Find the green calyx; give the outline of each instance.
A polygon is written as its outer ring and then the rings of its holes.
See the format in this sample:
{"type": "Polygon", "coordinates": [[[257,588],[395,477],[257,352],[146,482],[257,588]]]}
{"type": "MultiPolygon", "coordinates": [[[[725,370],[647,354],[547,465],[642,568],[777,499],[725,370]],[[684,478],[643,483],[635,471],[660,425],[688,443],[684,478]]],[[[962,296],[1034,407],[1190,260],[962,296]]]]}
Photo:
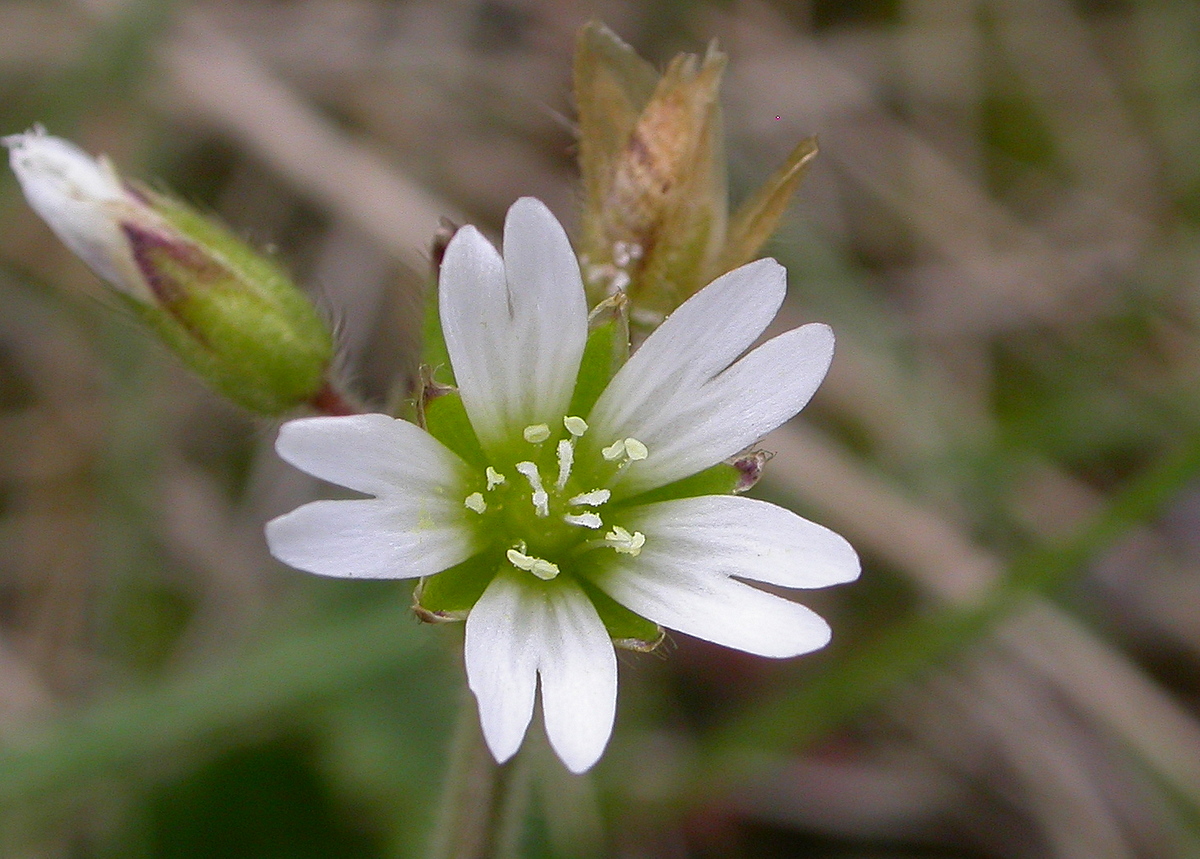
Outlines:
{"type": "Polygon", "coordinates": [[[140,191],[171,229],[167,233],[131,226],[125,228],[135,262],[156,300],[152,303],[129,300],[135,312],[210,386],[245,408],[268,415],[280,414],[312,400],[321,391],[333,353],[333,340],[329,328],[308,299],[279,268],[218,225],[180,203],[150,192],[140,191]]]}

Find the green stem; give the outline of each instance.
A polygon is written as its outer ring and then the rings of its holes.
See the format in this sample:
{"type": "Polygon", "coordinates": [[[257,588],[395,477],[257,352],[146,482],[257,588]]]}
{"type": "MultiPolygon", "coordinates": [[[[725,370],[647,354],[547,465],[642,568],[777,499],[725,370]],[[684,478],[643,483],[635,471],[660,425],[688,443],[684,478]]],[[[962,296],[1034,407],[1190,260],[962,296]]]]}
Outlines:
{"type": "Polygon", "coordinates": [[[516,758],[500,765],[495,762],[482,736],[473,697],[467,692],[461,706],[451,750],[450,760],[430,848],[426,855],[432,859],[489,859],[516,855],[514,848],[524,820],[524,806],[527,795],[519,770],[523,769],[516,758]]]}

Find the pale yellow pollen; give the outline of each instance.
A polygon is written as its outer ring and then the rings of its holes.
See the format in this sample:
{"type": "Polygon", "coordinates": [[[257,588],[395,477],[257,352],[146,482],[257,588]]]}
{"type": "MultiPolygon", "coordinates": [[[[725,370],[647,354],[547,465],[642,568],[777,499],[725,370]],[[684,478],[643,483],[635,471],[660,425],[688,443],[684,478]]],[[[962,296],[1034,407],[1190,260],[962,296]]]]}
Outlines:
{"type": "Polygon", "coordinates": [[[564,426],[571,435],[576,438],[582,437],[586,433],[588,426],[585,420],[577,416],[568,416],[564,418],[564,426]]]}
{"type": "Polygon", "coordinates": [[[489,492],[497,486],[506,483],[506,477],[491,466],[488,466],[486,470],[487,488],[489,492]]]}
{"type": "Polygon", "coordinates": [[[523,436],[526,441],[530,443],[540,443],[549,438],[550,434],[549,426],[545,424],[536,424],[525,427],[523,431],[523,436]]]}
{"type": "Polygon", "coordinates": [[[514,548],[506,550],[506,557],[516,568],[530,572],[539,578],[547,581],[556,577],[560,571],[558,566],[552,562],[543,559],[530,556],[514,548]]]}
{"type": "Polygon", "coordinates": [[[463,503],[465,507],[479,514],[483,514],[487,510],[487,505],[481,492],[474,492],[467,496],[463,503]]]}
{"type": "Polygon", "coordinates": [[[607,502],[611,496],[611,491],[607,489],[598,489],[574,496],[568,500],[568,503],[574,505],[599,506],[607,502]]]}

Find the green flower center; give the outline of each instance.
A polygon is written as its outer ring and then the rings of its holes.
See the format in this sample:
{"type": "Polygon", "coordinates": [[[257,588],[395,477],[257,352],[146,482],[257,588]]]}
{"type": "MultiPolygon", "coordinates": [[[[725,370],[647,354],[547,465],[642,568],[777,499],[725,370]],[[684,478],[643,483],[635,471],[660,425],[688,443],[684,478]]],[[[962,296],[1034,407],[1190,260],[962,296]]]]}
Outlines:
{"type": "Polygon", "coordinates": [[[645,536],[604,519],[613,511],[609,504],[611,492],[604,484],[612,484],[623,470],[649,456],[645,445],[633,438],[618,440],[601,451],[602,467],[586,470],[576,467],[575,446],[589,428],[582,418],[567,415],[563,420],[564,433],[554,433],[546,423],[524,427],[521,453],[529,455],[501,469],[488,465],[481,488],[467,495],[463,505],[481,518],[484,530],[504,545],[506,558],[513,566],[544,580],[556,578],[570,558],[586,551],[604,549],[637,556],[645,542],[645,536]]]}

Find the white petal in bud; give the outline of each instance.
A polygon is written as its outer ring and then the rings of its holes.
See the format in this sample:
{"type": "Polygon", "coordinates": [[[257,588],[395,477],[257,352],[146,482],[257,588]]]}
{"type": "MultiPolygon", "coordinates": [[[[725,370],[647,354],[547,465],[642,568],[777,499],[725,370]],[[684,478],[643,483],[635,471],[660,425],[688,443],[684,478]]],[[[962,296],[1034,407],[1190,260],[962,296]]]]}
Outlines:
{"type": "Polygon", "coordinates": [[[0,140],[10,151],[10,163],[28,202],[60,239],[98,275],[118,289],[146,302],[153,302],[153,296],[139,272],[121,225],[122,220],[136,219],[158,223],[158,217],[125,188],[109,162],[105,158],[95,159],[68,141],[48,135],[38,127],[28,132],[5,137],[0,140]]]}

